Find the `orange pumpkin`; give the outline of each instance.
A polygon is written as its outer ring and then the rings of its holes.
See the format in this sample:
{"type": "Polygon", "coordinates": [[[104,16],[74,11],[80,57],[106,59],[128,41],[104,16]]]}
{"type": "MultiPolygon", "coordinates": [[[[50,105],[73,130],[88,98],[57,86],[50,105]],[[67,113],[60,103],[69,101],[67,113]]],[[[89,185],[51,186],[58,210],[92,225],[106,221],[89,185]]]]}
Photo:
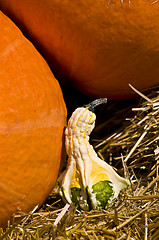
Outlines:
{"type": "Polygon", "coordinates": [[[52,189],[56,181],[61,160],[63,131],[66,120],[66,109],[61,90],[57,81],[54,77],[50,69],[45,61],[30,42],[26,39],[14,23],[0,11],[0,103],[0,227],[4,226],[7,222],[18,209],[29,212],[37,205],[41,205],[52,189]]]}
{"type": "Polygon", "coordinates": [[[159,44],[159,2],[152,4],[155,1],[145,0],[136,0],[130,1],[112,0],[108,1],[104,0],[76,0],[72,1],[64,0],[0,0],[0,8],[16,22],[30,38],[48,60],[56,71],[65,78],[69,79],[72,84],[86,94],[97,97],[106,97],[117,98],[130,97],[132,91],[128,85],[130,83],[138,89],[144,89],[159,84],[159,70],[158,66],[159,60],[158,48],[159,44]]]}

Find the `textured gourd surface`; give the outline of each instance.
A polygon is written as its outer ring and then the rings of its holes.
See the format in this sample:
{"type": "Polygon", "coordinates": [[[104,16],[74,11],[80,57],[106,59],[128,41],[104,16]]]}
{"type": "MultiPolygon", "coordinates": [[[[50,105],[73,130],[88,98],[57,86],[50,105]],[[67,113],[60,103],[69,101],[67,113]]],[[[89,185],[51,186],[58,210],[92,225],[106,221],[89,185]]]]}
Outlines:
{"type": "Polygon", "coordinates": [[[109,1],[103,0],[81,0],[75,1],[61,0],[0,0],[0,8],[14,20],[40,49],[44,55],[51,63],[61,75],[70,80],[72,84],[86,94],[97,97],[106,97],[117,98],[130,97],[132,91],[127,84],[131,83],[136,89],[143,89],[159,84],[159,70],[158,66],[159,58],[158,50],[159,42],[159,4],[151,0],[137,0],[129,1],[113,0],[109,1]]]}
{"type": "Polygon", "coordinates": [[[54,77],[47,64],[31,43],[26,39],[20,31],[10,19],[0,12],[0,226],[4,226],[13,213],[19,209],[23,211],[30,211],[37,205],[42,204],[54,186],[58,173],[61,160],[63,131],[66,120],[66,109],[61,90],[57,81],[54,77]]]}

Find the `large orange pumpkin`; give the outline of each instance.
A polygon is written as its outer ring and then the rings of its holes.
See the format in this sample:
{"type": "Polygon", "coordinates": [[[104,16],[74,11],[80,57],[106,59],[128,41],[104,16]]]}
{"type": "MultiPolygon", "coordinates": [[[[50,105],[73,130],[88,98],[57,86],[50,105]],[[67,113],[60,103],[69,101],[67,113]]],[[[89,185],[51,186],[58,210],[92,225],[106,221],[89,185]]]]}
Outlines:
{"type": "Polygon", "coordinates": [[[19,209],[23,211],[30,211],[37,205],[41,205],[52,189],[57,178],[61,160],[63,131],[66,119],[66,110],[61,90],[57,81],[45,61],[30,42],[24,37],[18,28],[14,25],[10,19],[0,12],[0,227],[5,225],[12,215],[19,209]]]}
{"type": "Polygon", "coordinates": [[[72,1],[64,0],[0,0],[0,8],[12,18],[24,31],[42,52],[44,55],[62,76],[70,80],[72,84],[88,95],[109,97],[115,98],[120,97],[129,97],[132,92],[128,84],[130,83],[135,87],[139,89],[147,88],[159,84],[159,3],[151,0],[127,0],[123,1],[119,0],[74,0],[72,1]]]}

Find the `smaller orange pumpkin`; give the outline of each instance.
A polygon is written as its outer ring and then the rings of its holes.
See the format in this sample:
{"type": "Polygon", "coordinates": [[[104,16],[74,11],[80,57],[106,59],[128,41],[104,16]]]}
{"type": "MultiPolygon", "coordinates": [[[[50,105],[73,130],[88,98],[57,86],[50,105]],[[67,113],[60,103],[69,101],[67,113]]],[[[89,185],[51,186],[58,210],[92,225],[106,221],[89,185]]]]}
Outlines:
{"type": "Polygon", "coordinates": [[[45,61],[30,42],[26,39],[12,21],[0,11],[0,103],[0,227],[5,226],[7,222],[18,209],[28,212],[33,209],[36,205],[40,206],[47,197],[55,184],[57,178],[61,160],[63,131],[66,120],[66,109],[61,90],[57,81],[45,61]]]}

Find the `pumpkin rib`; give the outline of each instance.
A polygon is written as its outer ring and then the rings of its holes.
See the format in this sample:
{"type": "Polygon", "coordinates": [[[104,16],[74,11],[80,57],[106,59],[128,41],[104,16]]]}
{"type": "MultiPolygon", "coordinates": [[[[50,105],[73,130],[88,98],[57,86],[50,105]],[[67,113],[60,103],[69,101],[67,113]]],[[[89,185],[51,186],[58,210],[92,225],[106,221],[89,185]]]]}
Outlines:
{"type": "Polygon", "coordinates": [[[0,10],[0,31],[1,35],[0,42],[0,110],[0,162],[1,166],[0,171],[0,227],[6,226],[8,220],[12,219],[12,215],[18,211],[29,212],[37,205],[39,206],[43,203],[50,193],[56,181],[61,163],[64,159],[63,150],[63,133],[66,122],[67,112],[61,89],[58,82],[53,75],[48,65],[30,41],[26,39],[16,25],[6,16],[0,10]]]}
{"type": "Polygon", "coordinates": [[[98,97],[123,98],[132,96],[133,92],[128,85],[129,83],[138,89],[148,88],[159,84],[158,78],[159,74],[158,64],[159,60],[158,50],[159,38],[159,24],[158,13],[159,7],[158,3],[152,4],[154,2],[149,0],[125,1],[122,4],[120,0],[115,1],[113,0],[109,1],[101,0],[95,1],[91,0],[85,1],[86,0],[72,1],[71,3],[67,0],[62,1],[58,0],[0,0],[0,8],[18,24],[32,41],[40,50],[60,78],[67,81],[84,93],[91,96],[98,97]]]}

